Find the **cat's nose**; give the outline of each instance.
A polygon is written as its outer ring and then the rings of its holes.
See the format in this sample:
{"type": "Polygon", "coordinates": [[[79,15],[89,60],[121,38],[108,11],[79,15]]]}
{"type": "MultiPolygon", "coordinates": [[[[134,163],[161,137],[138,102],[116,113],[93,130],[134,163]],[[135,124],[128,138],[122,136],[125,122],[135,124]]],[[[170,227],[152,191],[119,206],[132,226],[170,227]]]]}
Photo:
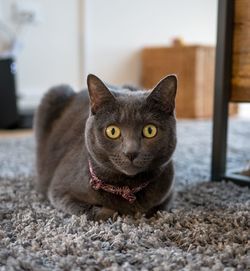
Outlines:
{"type": "Polygon", "coordinates": [[[138,156],[138,152],[124,152],[124,154],[131,162],[138,156]]]}

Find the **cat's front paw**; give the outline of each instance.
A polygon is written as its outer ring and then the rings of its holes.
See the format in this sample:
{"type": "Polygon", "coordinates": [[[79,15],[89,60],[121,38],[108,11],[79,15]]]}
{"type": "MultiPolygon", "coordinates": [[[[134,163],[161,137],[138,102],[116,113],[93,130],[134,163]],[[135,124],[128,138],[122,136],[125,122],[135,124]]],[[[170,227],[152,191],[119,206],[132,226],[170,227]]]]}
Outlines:
{"type": "Polygon", "coordinates": [[[91,218],[97,221],[103,220],[104,221],[108,220],[110,218],[114,219],[116,218],[118,214],[117,211],[104,207],[100,207],[94,206],[93,209],[93,214],[91,218]]]}

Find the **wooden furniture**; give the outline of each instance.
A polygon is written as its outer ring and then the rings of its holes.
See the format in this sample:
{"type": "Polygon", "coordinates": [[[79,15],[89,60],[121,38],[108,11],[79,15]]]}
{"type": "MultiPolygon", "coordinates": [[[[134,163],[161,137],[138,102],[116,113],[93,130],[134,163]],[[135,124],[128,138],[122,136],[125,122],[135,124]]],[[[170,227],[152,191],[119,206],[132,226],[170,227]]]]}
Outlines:
{"type": "MultiPolygon", "coordinates": [[[[141,85],[145,88],[150,89],[162,78],[168,74],[176,73],[178,77],[178,91],[176,101],[176,110],[177,118],[207,118],[212,117],[213,109],[214,72],[215,58],[215,51],[214,47],[208,46],[186,46],[176,43],[176,45],[171,47],[154,47],[144,48],[142,52],[142,62],[141,85]]],[[[235,106],[231,108],[231,113],[237,113],[237,109],[235,106]]]]}
{"type": "Polygon", "coordinates": [[[227,128],[228,122],[228,105],[230,101],[239,102],[250,102],[250,1],[246,0],[219,0],[218,15],[217,45],[216,50],[215,90],[214,99],[213,137],[211,179],[214,181],[219,181],[223,179],[230,180],[242,185],[250,185],[250,177],[232,173],[226,171],[227,128]]]}
{"type": "Polygon", "coordinates": [[[234,0],[233,25],[233,38],[232,61],[232,87],[230,95],[230,101],[241,102],[250,102],[250,0],[234,0]]]}

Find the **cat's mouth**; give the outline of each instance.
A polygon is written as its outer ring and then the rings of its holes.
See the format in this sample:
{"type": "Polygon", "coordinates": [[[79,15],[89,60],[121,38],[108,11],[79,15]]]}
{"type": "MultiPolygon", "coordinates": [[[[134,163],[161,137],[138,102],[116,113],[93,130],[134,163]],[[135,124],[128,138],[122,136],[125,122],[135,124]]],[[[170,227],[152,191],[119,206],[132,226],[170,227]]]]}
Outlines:
{"type": "Polygon", "coordinates": [[[142,171],[137,169],[139,168],[133,168],[135,169],[131,168],[128,168],[130,169],[125,169],[121,170],[122,172],[123,173],[128,176],[132,177],[136,175],[142,171]]]}

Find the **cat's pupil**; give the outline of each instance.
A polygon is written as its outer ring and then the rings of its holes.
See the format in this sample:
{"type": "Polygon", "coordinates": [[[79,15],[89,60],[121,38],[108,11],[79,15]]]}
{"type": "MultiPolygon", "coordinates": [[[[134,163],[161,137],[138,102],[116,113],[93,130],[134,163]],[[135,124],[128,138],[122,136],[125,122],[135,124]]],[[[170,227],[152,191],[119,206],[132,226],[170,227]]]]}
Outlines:
{"type": "Polygon", "coordinates": [[[150,127],[148,127],[148,131],[150,135],[152,132],[152,128],[150,127]]]}
{"type": "Polygon", "coordinates": [[[112,128],[111,132],[113,136],[115,133],[115,128],[112,128]]]}

